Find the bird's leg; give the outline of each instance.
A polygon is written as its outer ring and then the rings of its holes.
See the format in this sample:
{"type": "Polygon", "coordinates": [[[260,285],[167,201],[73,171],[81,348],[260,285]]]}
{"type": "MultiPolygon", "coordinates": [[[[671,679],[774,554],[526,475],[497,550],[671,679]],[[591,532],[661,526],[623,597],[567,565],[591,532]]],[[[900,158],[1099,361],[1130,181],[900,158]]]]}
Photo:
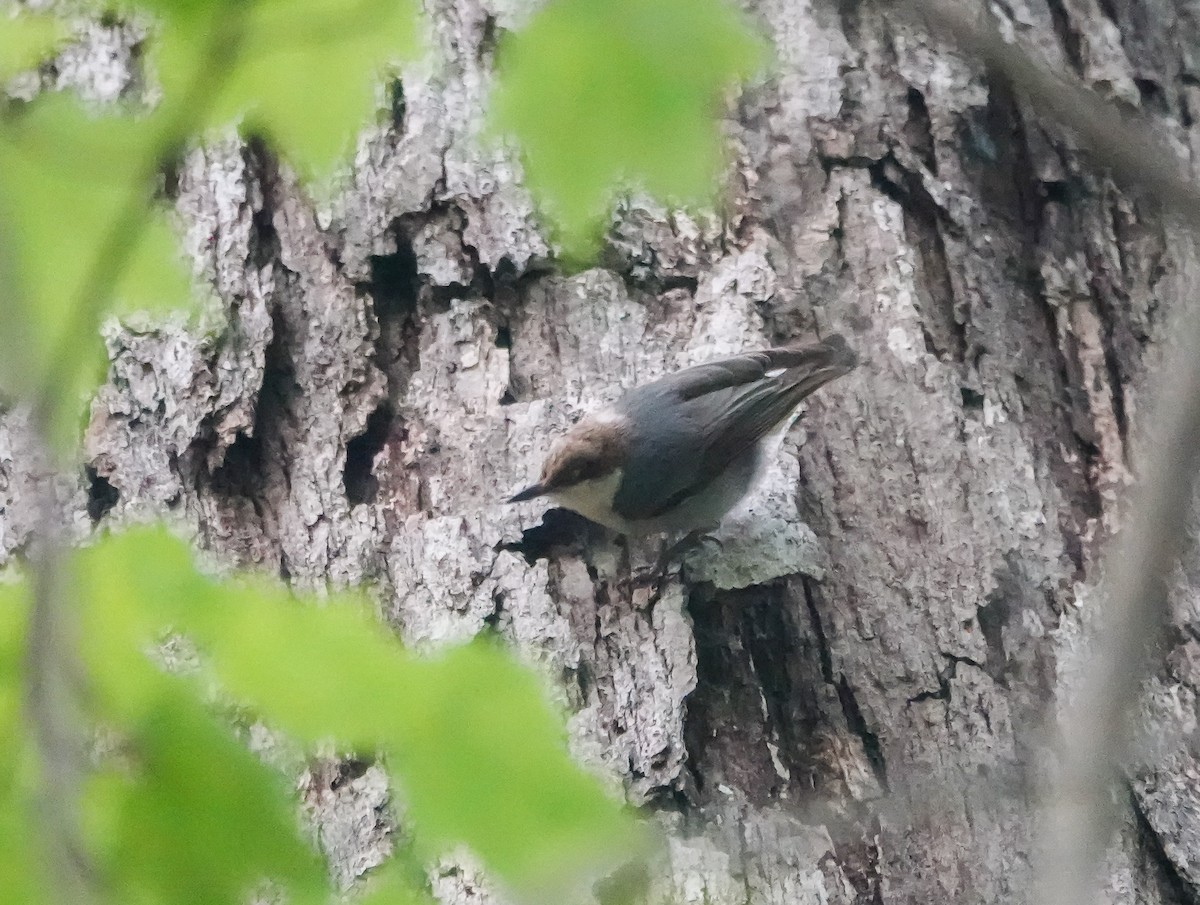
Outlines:
{"type": "Polygon", "coordinates": [[[644,571],[635,577],[639,583],[643,581],[659,585],[664,581],[667,575],[667,571],[672,562],[679,559],[702,540],[709,536],[712,540],[710,533],[717,526],[706,526],[689,531],[673,543],[664,540],[654,566],[650,570],[644,571]]]}
{"type": "Polygon", "coordinates": [[[661,575],[665,575],[666,570],[672,561],[681,557],[698,543],[711,529],[707,527],[690,530],[674,543],[669,545],[665,543],[656,565],[656,571],[661,575]]]}

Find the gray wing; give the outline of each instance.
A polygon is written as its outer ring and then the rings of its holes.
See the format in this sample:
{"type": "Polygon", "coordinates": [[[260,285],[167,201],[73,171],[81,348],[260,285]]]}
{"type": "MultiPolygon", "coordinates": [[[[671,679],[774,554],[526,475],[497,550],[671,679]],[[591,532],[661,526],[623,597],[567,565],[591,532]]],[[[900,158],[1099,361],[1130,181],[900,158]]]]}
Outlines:
{"type": "Polygon", "coordinates": [[[857,361],[841,336],[833,336],[824,342],[806,346],[756,351],[689,368],[628,393],[618,406],[633,423],[636,448],[631,451],[643,465],[634,476],[627,473],[614,499],[614,509],[630,521],[657,517],[703,489],[741,455],[750,454],[756,445],[796,408],[800,401],[820,386],[852,369],[857,361]]]}
{"type": "Polygon", "coordinates": [[[695,398],[721,390],[745,386],[762,380],[772,371],[801,368],[811,370],[840,367],[838,374],[846,373],[857,365],[857,358],[841,335],[835,334],[821,342],[749,352],[694,366],[665,377],[641,389],[674,393],[686,400],[695,398]]]}

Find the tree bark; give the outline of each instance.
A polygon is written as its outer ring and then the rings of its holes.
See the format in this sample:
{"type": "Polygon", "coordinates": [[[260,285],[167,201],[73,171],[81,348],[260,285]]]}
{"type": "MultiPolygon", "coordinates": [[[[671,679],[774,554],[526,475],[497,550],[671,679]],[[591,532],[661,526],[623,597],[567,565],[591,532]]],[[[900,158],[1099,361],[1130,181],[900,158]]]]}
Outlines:
{"type": "MultiPolygon", "coordinates": [[[[314,203],[264,147],[227,138],[188,155],[175,201],[189,256],[223,302],[229,325],[218,333],[107,325],[111,377],[96,399],[87,439],[88,477],[73,505],[103,524],[167,515],[222,562],[264,569],[301,588],[366,583],[407,643],[436,647],[495,627],[553,680],[570,712],[573,749],[667,830],[669,842],[653,883],[656,900],[711,903],[1014,902],[1028,899],[1039,801],[1052,775],[1053,726],[1083,657],[1098,595],[1100,543],[1119,525],[1119,495],[1137,466],[1139,404],[1155,372],[1167,312],[1191,299],[1200,271],[1193,237],[1165,226],[1153,207],[1122,194],[1055,124],[1040,121],[1009,88],[884,6],[840,0],[757,0],[751,10],[777,48],[772,77],[744,91],[726,124],[737,157],[722,214],[687,216],[632,198],[619,210],[601,266],[570,277],[558,271],[510,152],[478,141],[497,35],[527,15],[522,4],[429,0],[436,56],[390,87],[390,116],[361,135],[351,175],[330,200],[314,203]],[[657,592],[634,577],[655,552],[645,543],[622,544],[567,513],[503,504],[574,415],[662,372],[729,352],[834,330],[846,335],[864,363],[812,399],[753,501],[657,592]]],[[[1124,827],[1108,852],[1103,885],[1111,902],[1193,903],[1200,889],[1200,767],[1193,746],[1200,667],[1199,561],[1185,563],[1175,583],[1177,621],[1145,699],[1143,721],[1153,742],[1114,798],[1124,827]]],[[[1197,9],[1156,0],[1038,0],[996,6],[1006,26],[1053,64],[1149,115],[1194,159],[1200,68],[1197,9]]],[[[345,884],[385,858],[395,828],[378,771],[348,778],[334,766],[309,773],[304,791],[337,876],[345,884]]],[[[93,26],[57,77],[101,96],[141,91],[135,29],[93,26]]],[[[25,545],[31,476],[15,414],[0,419],[0,559],[25,545]]],[[[444,902],[495,901],[469,859],[450,856],[432,874],[444,902]]]]}

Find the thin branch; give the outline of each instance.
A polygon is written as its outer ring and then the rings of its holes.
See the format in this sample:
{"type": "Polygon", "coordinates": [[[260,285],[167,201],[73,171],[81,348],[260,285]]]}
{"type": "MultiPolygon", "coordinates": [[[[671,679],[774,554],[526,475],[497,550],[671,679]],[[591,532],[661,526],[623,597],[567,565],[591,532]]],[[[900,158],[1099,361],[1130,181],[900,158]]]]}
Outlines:
{"type": "MultiPolygon", "coordinates": [[[[53,900],[72,905],[85,905],[96,898],[96,878],[82,835],[79,806],[86,774],[86,730],[79,699],[84,672],[79,646],[78,627],[58,504],[52,489],[44,491],[39,504],[38,537],[31,554],[33,597],[25,656],[24,710],[39,768],[38,804],[42,846],[53,900]]],[[[73,349],[79,338],[93,332],[149,222],[150,189],[165,157],[179,152],[190,135],[204,123],[234,65],[241,43],[246,4],[235,0],[213,14],[213,28],[194,81],[159,133],[157,147],[138,163],[138,175],[106,233],[78,299],[71,309],[68,328],[34,401],[33,424],[43,447],[50,450],[53,426],[79,365],[73,349]]],[[[3,288],[16,292],[14,280],[3,288]]]]}
{"type": "Polygon", "coordinates": [[[1071,129],[1100,165],[1107,167],[1121,184],[1141,190],[1164,208],[1177,214],[1195,228],[1200,228],[1200,187],[1193,181],[1187,166],[1161,136],[1161,130],[1153,122],[1123,113],[1075,77],[1051,71],[1028,52],[1003,37],[994,19],[974,0],[959,3],[946,0],[895,0],[896,8],[911,12],[931,33],[944,35],[964,53],[1002,76],[1044,115],[1071,129]]]}
{"type": "MultiPolygon", "coordinates": [[[[1131,718],[1150,667],[1149,649],[1170,616],[1165,581],[1184,549],[1200,463],[1200,319],[1200,305],[1189,304],[1175,314],[1174,342],[1162,370],[1158,396],[1144,434],[1140,480],[1132,492],[1128,516],[1106,559],[1104,603],[1098,637],[1076,697],[1062,726],[1059,787],[1049,802],[1040,855],[1039,896],[1044,905],[1092,905],[1100,865],[1117,823],[1112,789],[1131,752],[1131,718]]],[[[900,5],[917,14],[929,30],[946,35],[961,49],[1007,79],[1034,107],[1072,130],[1098,163],[1109,168],[1117,180],[1140,190],[1195,229],[1200,229],[1200,190],[1172,148],[1158,138],[1154,125],[1125,116],[1078,80],[1051,72],[1017,45],[1006,41],[980,4],[925,0],[901,0],[900,5]]]]}
{"type": "MultiPolygon", "coordinates": [[[[31,553],[34,604],[31,610],[26,645],[25,709],[39,768],[37,825],[45,861],[45,877],[51,882],[55,900],[72,905],[93,901],[94,878],[80,833],[80,806],[86,768],[86,746],[79,706],[79,647],[74,616],[66,602],[67,582],[58,553],[62,538],[43,539],[31,553]]],[[[47,498],[37,501],[43,512],[39,521],[57,531],[55,500],[47,498]]],[[[50,498],[53,489],[43,491],[50,498]]]]}

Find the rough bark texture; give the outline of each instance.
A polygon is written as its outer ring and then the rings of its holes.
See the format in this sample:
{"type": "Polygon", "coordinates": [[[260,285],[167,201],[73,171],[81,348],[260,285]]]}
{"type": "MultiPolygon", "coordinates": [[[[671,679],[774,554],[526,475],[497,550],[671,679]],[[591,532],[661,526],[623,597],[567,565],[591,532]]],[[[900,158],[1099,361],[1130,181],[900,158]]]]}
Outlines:
{"type": "MultiPolygon", "coordinates": [[[[757,0],[752,11],[776,43],[778,71],[743,95],[727,123],[738,156],[725,215],[694,219],[633,200],[620,213],[601,267],[570,277],[557,272],[511,156],[476,142],[498,31],[519,25],[519,2],[428,0],[437,56],[390,87],[391,119],[361,135],[350,181],[319,210],[265,149],[228,138],[189,155],[178,182],[177,207],[188,253],[229,310],[220,336],[109,326],[110,381],[97,397],[87,442],[89,493],[76,510],[112,524],[168,512],[223,562],[259,566],[300,587],[368,582],[397,631],[413,645],[443,645],[494,626],[555,681],[571,711],[574,748],[670,831],[655,896],[709,903],[1014,902],[1027,899],[1037,799],[1051,770],[1047,727],[1069,693],[1097,595],[1099,542],[1118,524],[1117,498],[1134,462],[1132,426],[1169,309],[1192,302],[1200,268],[1192,241],[1120,192],[1052,125],[1040,121],[1004,85],[876,5],[838,0],[757,0]],[[549,442],[575,414],[631,385],[694,361],[799,335],[844,332],[865,363],[819,393],[785,441],[763,491],[657,593],[629,578],[655,551],[618,543],[569,514],[499,502],[534,472],[549,442]]],[[[1196,565],[1178,575],[1177,622],[1143,715],[1154,744],[1116,797],[1124,828],[1108,854],[1105,885],[1112,902],[1183,903],[1200,894],[1200,765],[1193,749],[1200,670],[1196,565]]],[[[1024,0],[999,6],[1010,28],[1052,62],[1157,119],[1189,155],[1200,141],[1200,9],[1186,0],[1024,0]]],[[[345,884],[385,857],[393,827],[380,774],[350,775],[332,765],[303,786],[337,877],[345,884]]],[[[133,28],[88,26],[46,87],[79,87],[96,98],[141,90],[133,28]]],[[[30,477],[15,416],[0,420],[0,560],[24,545],[30,477]]],[[[495,901],[470,861],[448,857],[431,879],[444,902],[495,901]]]]}

